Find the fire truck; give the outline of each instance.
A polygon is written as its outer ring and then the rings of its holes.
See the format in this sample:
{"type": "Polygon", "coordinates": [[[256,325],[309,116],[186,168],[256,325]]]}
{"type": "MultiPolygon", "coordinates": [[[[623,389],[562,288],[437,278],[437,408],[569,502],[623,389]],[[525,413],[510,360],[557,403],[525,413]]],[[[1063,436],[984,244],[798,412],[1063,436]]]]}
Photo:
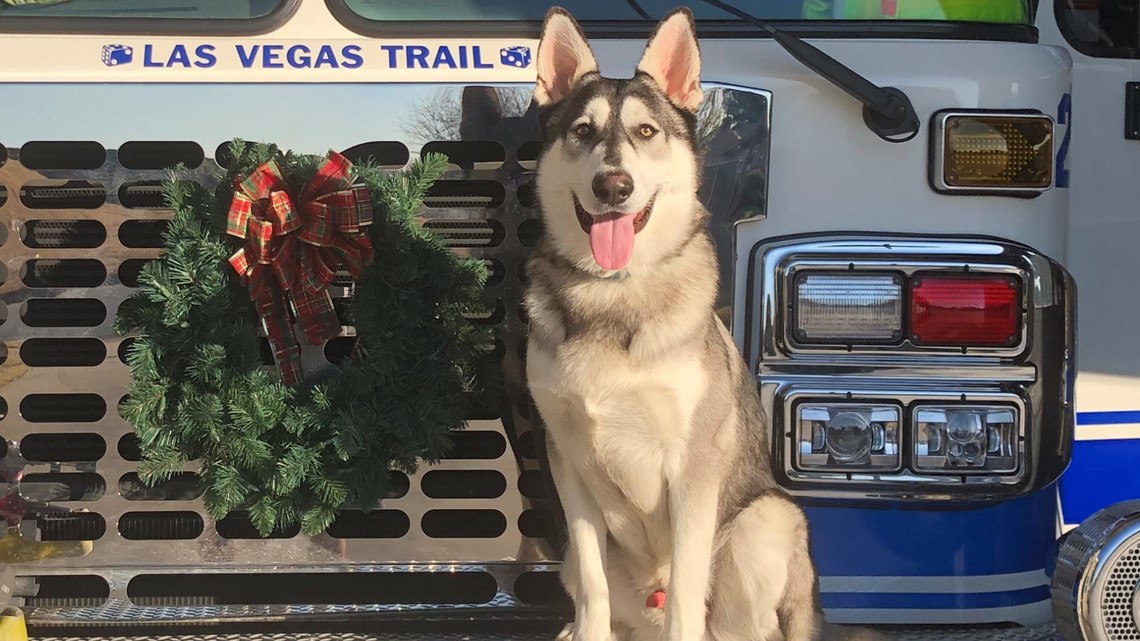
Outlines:
{"type": "MultiPolygon", "coordinates": [[[[134,626],[270,630],[299,625],[551,636],[572,614],[557,576],[564,537],[559,510],[542,454],[542,426],[525,392],[524,260],[540,232],[533,179],[537,153],[533,53],[547,3],[528,0],[389,2],[378,0],[0,0],[0,426],[5,520],[0,595],[35,633],[96,635],[134,626]],[[234,137],[310,153],[332,150],[397,171],[429,151],[448,155],[450,168],[427,196],[420,221],[456,251],[486,263],[488,314],[470,319],[493,327],[505,386],[501,400],[473,414],[447,459],[395,479],[393,492],[373,511],[344,513],[320,536],[283,529],[261,538],[243,511],[211,520],[192,468],[153,488],[138,478],[139,443],[117,410],[130,378],[124,358],[131,339],[111,330],[118,306],[137,289],[141,266],[158,256],[169,214],[159,184],[177,164],[184,179],[215,185],[234,137]]],[[[874,0],[691,0],[700,37],[705,95],[697,125],[703,157],[701,197],[711,213],[721,275],[719,310],[756,380],[770,424],[772,468],[808,513],[823,605],[830,622],[892,627],[897,637],[1140,640],[1140,344],[1133,332],[1140,307],[1140,6],[1136,0],[874,0]]],[[[603,73],[625,76],[672,0],[564,0],[591,40],[603,73]]]]}

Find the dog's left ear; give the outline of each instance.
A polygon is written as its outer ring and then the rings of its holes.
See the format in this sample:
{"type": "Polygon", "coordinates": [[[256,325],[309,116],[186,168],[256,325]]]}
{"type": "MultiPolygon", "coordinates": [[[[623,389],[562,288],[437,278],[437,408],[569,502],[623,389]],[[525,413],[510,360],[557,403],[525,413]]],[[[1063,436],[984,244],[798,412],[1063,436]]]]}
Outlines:
{"type": "Polygon", "coordinates": [[[703,97],[700,85],[700,55],[692,13],[685,6],[674,10],[661,21],[648,43],[637,69],[653,78],[669,100],[677,107],[695,113],[703,97]]]}

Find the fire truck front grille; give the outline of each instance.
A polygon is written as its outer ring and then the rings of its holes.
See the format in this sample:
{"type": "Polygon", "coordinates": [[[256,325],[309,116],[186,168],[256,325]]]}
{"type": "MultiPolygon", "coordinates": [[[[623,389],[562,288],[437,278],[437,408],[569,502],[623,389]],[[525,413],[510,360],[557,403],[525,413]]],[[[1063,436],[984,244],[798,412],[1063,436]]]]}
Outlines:
{"type": "MultiPolygon", "coordinates": [[[[50,122],[32,109],[0,128],[0,431],[11,455],[0,463],[10,491],[30,496],[21,528],[38,559],[15,565],[18,585],[62,585],[72,577],[93,577],[90,590],[19,590],[34,624],[234,621],[361,615],[389,620],[488,617],[557,623],[570,612],[557,576],[562,540],[552,485],[541,463],[544,440],[534,428],[538,417],[525,391],[524,259],[540,237],[533,176],[540,150],[529,88],[398,83],[235,84],[121,83],[58,87],[39,82],[3,86],[10,104],[52,104],[70,114],[50,122]],[[468,319],[493,329],[496,346],[486,359],[501,366],[504,393],[474,408],[451,456],[410,476],[396,474],[380,511],[345,512],[324,532],[308,538],[288,528],[257,539],[247,516],[236,512],[215,522],[206,515],[194,465],[154,488],[138,479],[139,448],[130,425],[117,413],[130,379],[125,359],[134,338],[117,336],[111,327],[120,304],[137,290],[142,266],[159,255],[168,218],[160,188],[171,167],[182,166],[179,178],[211,187],[231,160],[228,140],[235,136],[275,143],[302,153],[322,153],[331,145],[353,161],[396,171],[426,153],[445,153],[450,167],[429,192],[417,221],[434,231],[452,251],[487,264],[486,311],[468,319]],[[80,92],[62,101],[43,96],[61,89],[80,92]],[[241,116],[242,105],[273,106],[241,116]],[[84,126],[90,134],[60,134],[84,126]]],[[[766,208],[771,95],[760,89],[709,87],[697,128],[702,161],[701,185],[721,273],[718,308],[730,318],[734,223],[762,216],[766,208]]],[[[310,362],[335,361],[353,347],[348,332],[303,355],[310,362]]],[[[333,305],[348,325],[348,299],[338,296],[333,305]]],[[[273,364],[263,341],[263,363],[273,364]]]]}
{"type": "MultiPolygon", "coordinates": [[[[415,151],[447,153],[452,166],[427,196],[421,222],[458,253],[484,261],[490,273],[486,289],[487,312],[469,319],[494,328],[497,349],[488,357],[501,363],[508,386],[504,397],[475,412],[448,458],[409,477],[396,471],[382,510],[344,513],[322,534],[305,538],[292,526],[261,540],[246,514],[235,513],[215,522],[205,513],[195,471],[191,468],[152,488],[142,483],[136,470],[140,455],[133,429],[116,412],[130,379],[124,359],[132,337],[118,337],[111,328],[118,305],[135,291],[142,266],[158,255],[169,215],[160,188],[168,167],[181,162],[186,178],[211,187],[229,155],[225,145],[208,153],[195,141],[129,142],[113,150],[85,141],[43,141],[8,149],[0,171],[0,229],[8,232],[0,250],[3,301],[0,311],[4,361],[0,365],[0,431],[8,445],[7,468],[24,473],[19,483],[9,474],[9,490],[30,499],[21,528],[29,545],[40,546],[51,563],[21,565],[19,575],[41,586],[35,595],[24,595],[33,621],[134,620],[284,614],[303,607],[310,612],[385,611],[412,605],[487,608],[563,605],[566,598],[557,582],[552,526],[521,382],[523,333],[520,272],[526,245],[533,244],[533,188],[516,150],[494,142],[432,142],[415,151]],[[520,492],[519,475],[527,476],[527,493],[520,492]]],[[[401,142],[369,141],[343,150],[351,159],[396,169],[407,165],[413,153],[401,142]]],[[[319,348],[330,361],[351,348],[352,338],[344,335],[319,348]]],[[[344,315],[347,299],[335,301],[344,315]]]]}

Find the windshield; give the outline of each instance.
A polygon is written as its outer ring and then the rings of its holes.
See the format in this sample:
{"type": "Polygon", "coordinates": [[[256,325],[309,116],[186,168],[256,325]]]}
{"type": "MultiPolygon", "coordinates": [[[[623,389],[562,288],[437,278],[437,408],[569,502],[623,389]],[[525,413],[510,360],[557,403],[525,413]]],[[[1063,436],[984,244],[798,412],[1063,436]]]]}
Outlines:
{"type": "Polygon", "coordinates": [[[45,17],[116,18],[208,19],[248,19],[266,16],[278,7],[284,0],[0,0],[0,21],[7,16],[45,17]]]}
{"type": "MultiPolygon", "coordinates": [[[[416,2],[394,2],[390,0],[340,0],[361,17],[378,21],[540,21],[551,3],[566,7],[579,21],[657,20],[679,4],[680,0],[563,0],[555,3],[536,0],[423,0],[416,2]]],[[[1028,0],[737,0],[733,5],[764,20],[878,20],[951,21],[1025,24],[1029,22],[1028,0]]],[[[685,2],[698,20],[707,22],[733,20],[730,16],[697,0],[685,2]]]]}

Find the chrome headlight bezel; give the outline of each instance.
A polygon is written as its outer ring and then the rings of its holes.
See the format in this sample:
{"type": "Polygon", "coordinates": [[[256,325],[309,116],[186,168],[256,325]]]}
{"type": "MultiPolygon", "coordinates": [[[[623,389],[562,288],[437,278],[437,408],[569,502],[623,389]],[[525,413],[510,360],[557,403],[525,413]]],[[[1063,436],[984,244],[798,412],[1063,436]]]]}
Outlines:
{"type": "Polygon", "coordinates": [[[778,454],[781,468],[788,481],[813,485],[826,485],[840,483],[845,486],[871,488],[878,485],[883,488],[916,485],[951,487],[956,491],[977,486],[1015,486],[1025,481],[1027,451],[1026,402],[1015,394],[958,390],[930,391],[917,389],[899,390],[839,390],[831,388],[792,386],[778,395],[782,406],[782,445],[778,454]],[[963,471],[942,470],[936,471],[922,470],[915,463],[915,414],[924,407],[997,408],[1013,410],[1015,414],[1015,467],[1008,471],[971,470],[963,471]],[[849,407],[859,409],[871,406],[897,406],[902,423],[899,427],[898,463],[892,466],[812,467],[802,465],[800,408],[824,405],[838,408],[849,407]]]}
{"type": "Polygon", "coordinates": [[[792,434],[794,457],[791,463],[796,469],[806,473],[845,470],[877,472],[895,472],[900,470],[903,457],[900,446],[904,421],[904,408],[896,403],[861,403],[850,401],[831,403],[805,400],[797,402],[792,410],[793,422],[790,426],[792,434]],[[856,429],[832,430],[832,422],[839,420],[856,429]],[[855,437],[842,436],[848,443],[832,442],[835,433],[852,434],[858,433],[855,437]],[[861,451],[853,454],[842,450],[850,450],[856,438],[861,451]],[[843,458],[851,459],[847,465],[832,462],[843,458]]]}
{"type": "Polygon", "coordinates": [[[1008,404],[959,403],[919,403],[911,407],[909,421],[910,461],[914,470],[920,474],[963,476],[975,475],[986,476],[1000,476],[1016,474],[1021,458],[1024,429],[1019,408],[1008,404]],[[944,435],[940,432],[935,438],[947,440],[945,449],[949,450],[958,445],[963,451],[956,455],[951,452],[942,455],[929,453],[929,435],[930,429],[923,430],[923,426],[934,422],[922,420],[922,413],[938,413],[963,415],[986,413],[985,425],[978,423],[978,434],[956,443],[948,424],[944,435]],[[935,467],[929,464],[939,459],[959,458],[969,460],[970,456],[966,449],[971,446],[980,447],[983,442],[986,449],[979,449],[974,458],[981,456],[986,462],[999,461],[998,466],[986,468],[968,467],[935,467]],[[998,423],[998,419],[1006,417],[1010,420],[998,423]],[[991,450],[995,440],[998,451],[991,450]]]}
{"type": "MultiPolygon", "coordinates": [[[[1074,387],[1076,283],[1061,264],[1021,244],[987,237],[953,238],[897,234],[845,234],[769,237],[751,246],[748,297],[737,338],[759,386],[763,408],[772,427],[770,450],[777,482],[790,495],[811,499],[915,503],[937,501],[982,504],[1023,496],[1054,483],[1070,461],[1075,420],[1074,387]],[[796,343],[789,328],[789,275],[801,269],[884,270],[905,274],[935,271],[1006,274],[1020,278],[1022,295],[1022,331],[1018,346],[963,348],[914,346],[906,339],[899,345],[805,345],[796,343]],[[983,474],[915,474],[904,464],[902,472],[809,472],[795,469],[793,400],[901,403],[909,414],[903,434],[908,434],[911,404],[1010,404],[1018,409],[1017,473],[999,478],[983,474]]],[[[901,449],[913,448],[909,434],[901,449]]]]}

